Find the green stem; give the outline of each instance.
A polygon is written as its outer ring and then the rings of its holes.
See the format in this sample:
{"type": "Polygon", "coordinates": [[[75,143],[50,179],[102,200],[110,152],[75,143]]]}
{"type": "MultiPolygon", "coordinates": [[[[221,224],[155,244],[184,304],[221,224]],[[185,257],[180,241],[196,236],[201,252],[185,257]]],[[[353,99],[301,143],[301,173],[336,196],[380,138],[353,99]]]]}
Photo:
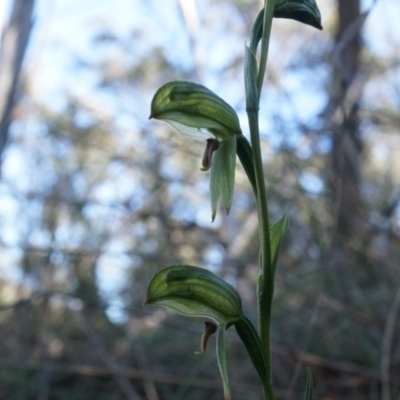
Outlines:
{"type": "MultiPolygon", "coordinates": [[[[269,365],[270,365],[270,335],[271,313],[273,290],[273,273],[271,260],[270,239],[268,210],[265,185],[259,135],[258,116],[258,111],[248,109],[248,113],[254,162],[254,166],[256,179],[256,195],[259,223],[260,249],[260,275],[258,285],[258,319],[260,339],[269,365]]],[[[272,377],[268,376],[271,383],[272,377]]]]}
{"type": "Polygon", "coordinates": [[[257,77],[258,99],[256,108],[252,102],[248,100],[246,109],[248,116],[254,164],[254,169],[256,185],[255,195],[256,197],[259,221],[260,251],[260,273],[257,290],[258,300],[258,320],[260,340],[266,359],[268,375],[266,386],[271,390],[264,394],[268,400],[274,400],[272,385],[270,340],[271,314],[274,285],[274,275],[271,258],[271,252],[268,208],[266,194],[263,166],[261,152],[259,128],[259,103],[265,74],[274,7],[275,0],[265,0],[263,21],[261,54],[257,77]]]}
{"type": "Polygon", "coordinates": [[[261,97],[262,85],[263,85],[266,68],[268,55],[269,45],[272,23],[273,16],[274,12],[275,0],[264,0],[264,13],[263,26],[261,50],[261,54],[259,68],[259,72],[257,82],[258,92],[261,97]]]}

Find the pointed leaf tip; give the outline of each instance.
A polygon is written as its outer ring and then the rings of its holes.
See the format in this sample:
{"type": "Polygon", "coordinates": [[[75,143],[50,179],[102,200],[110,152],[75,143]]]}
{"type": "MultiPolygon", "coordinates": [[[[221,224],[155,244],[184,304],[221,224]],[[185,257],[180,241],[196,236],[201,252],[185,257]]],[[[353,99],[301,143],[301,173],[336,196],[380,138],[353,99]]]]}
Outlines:
{"type": "Polygon", "coordinates": [[[287,211],[286,211],[279,220],[270,227],[270,232],[271,254],[271,260],[274,271],[275,271],[278,262],[279,252],[283,238],[288,228],[289,220],[287,211]]]}

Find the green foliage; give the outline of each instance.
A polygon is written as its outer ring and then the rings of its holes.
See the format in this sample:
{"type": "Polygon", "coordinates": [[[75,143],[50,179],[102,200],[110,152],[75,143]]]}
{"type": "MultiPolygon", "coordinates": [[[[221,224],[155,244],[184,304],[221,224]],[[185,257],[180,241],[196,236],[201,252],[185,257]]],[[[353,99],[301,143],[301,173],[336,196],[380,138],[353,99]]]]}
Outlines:
{"type": "Polygon", "coordinates": [[[247,351],[258,374],[266,389],[264,389],[266,394],[269,391],[268,387],[272,382],[269,382],[270,376],[270,366],[265,356],[264,350],[257,332],[254,327],[252,323],[243,315],[235,324],[236,330],[247,351]]]}
{"type": "Polygon", "coordinates": [[[231,389],[228,371],[228,365],[226,348],[225,335],[225,331],[227,326],[226,324],[222,324],[217,335],[217,345],[216,343],[217,360],[221,377],[222,379],[224,391],[224,400],[231,400],[232,398],[231,389]]]}
{"type": "Polygon", "coordinates": [[[288,228],[289,222],[288,215],[286,211],[279,220],[274,224],[270,228],[271,250],[271,263],[275,272],[278,260],[279,252],[281,246],[282,240],[288,228]]]}
{"type": "Polygon", "coordinates": [[[257,67],[257,62],[256,57],[253,51],[246,45],[245,52],[244,75],[246,98],[246,104],[248,108],[256,110],[259,106],[259,92],[257,86],[257,78],[258,74],[257,67]]]}
{"type": "Polygon", "coordinates": [[[312,374],[309,368],[307,368],[307,378],[305,395],[304,399],[307,400],[312,400],[313,398],[313,381],[312,374]]]}

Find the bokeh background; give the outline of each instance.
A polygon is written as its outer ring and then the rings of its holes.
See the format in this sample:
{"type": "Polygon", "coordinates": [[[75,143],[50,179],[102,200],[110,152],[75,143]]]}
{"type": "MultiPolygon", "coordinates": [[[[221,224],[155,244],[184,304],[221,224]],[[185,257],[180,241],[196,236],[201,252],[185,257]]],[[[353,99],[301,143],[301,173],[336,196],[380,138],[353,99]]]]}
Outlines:
{"type": "MultiPolygon", "coordinates": [[[[175,79],[189,80],[204,84],[231,104],[238,113],[244,133],[248,136],[243,89],[243,52],[253,22],[262,5],[260,0],[1,0],[0,7],[1,46],[0,51],[0,399],[15,400],[146,400],[223,399],[212,337],[206,355],[197,356],[204,321],[187,319],[161,308],[142,306],[150,278],[161,267],[178,262],[208,268],[234,285],[241,294],[247,315],[255,319],[258,239],[257,216],[249,184],[238,162],[235,193],[229,218],[221,211],[212,225],[207,174],[199,170],[204,143],[173,132],[166,124],[148,120],[151,98],[160,85],[175,79]]],[[[292,400],[303,398],[306,366],[314,373],[315,399],[400,399],[400,135],[400,33],[398,0],[318,0],[324,28],[322,32],[294,21],[274,20],[267,75],[261,105],[262,146],[272,222],[288,209],[291,227],[284,241],[277,273],[272,333],[274,383],[279,399],[292,400]]],[[[230,370],[235,400],[261,399],[259,380],[234,331],[227,335],[230,370]]]]}

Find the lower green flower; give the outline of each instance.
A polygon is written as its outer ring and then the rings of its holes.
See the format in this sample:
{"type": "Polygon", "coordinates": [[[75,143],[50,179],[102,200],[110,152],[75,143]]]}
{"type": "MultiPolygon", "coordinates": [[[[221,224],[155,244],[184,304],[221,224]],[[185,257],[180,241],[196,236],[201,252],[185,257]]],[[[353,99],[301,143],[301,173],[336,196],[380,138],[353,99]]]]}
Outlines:
{"type": "Polygon", "coordinates": [[[205,331],[202,338],[202,351],[196,354],[202,354],[206,348],[208,337],[218,329],[216,349],[218,365],[223,383],[224,400],[232,400],[228,371],[225,338],[225,331],[230,325],[242,322],[243,314],[240,296],[232,286],[211,272],[205,269],[188,265],[172,265],[158,271],[149,283],[145,304],[161,305],[174,310],[186,316],[195,317],[205,317],[213,320],[218,324],[206,323],[205,331]]]}
{"type": "Polygon", "coordinates": [[[241,300],[236,290],[226,282],[211,272],[205,269],[188,265],[172,265],[157,272],[148,285],[147,297],[144,304],[160,305],[174,310],[186,316],[193,317],[205,317],[214,320],[217,324],[230,323],[236,322],[242,315],[242,309],[241,300]]]}

